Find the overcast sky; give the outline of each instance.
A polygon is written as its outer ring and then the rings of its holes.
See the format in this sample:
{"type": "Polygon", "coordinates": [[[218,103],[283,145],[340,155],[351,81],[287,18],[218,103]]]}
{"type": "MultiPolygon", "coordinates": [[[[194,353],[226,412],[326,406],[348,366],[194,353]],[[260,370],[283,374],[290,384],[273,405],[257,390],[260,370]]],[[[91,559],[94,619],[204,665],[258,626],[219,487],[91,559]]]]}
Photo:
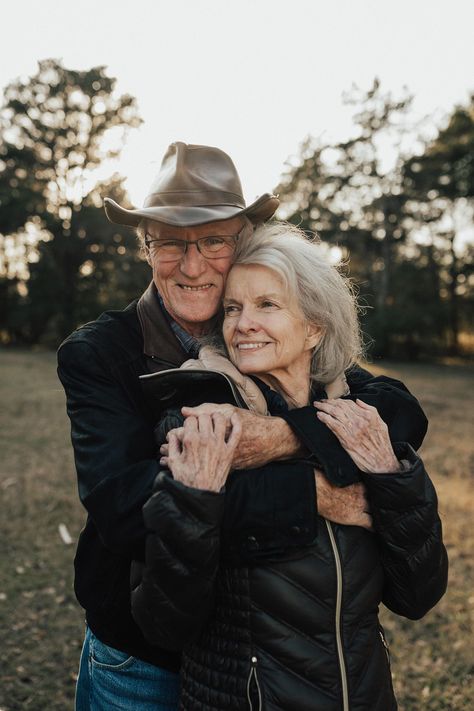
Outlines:
{"type": "Polygon", "coordinates": [[[456,104],[466,102],[474,86],[474,0],[246,0],[56,0],[23,0],[2,6],[2,40],[0,44],[0,87],[20,76],[27,77],[36,71],[36,61],[48,57],[61,58],[67,68],[85,69],[95,65],[108,65],[110,75],[118,78],[118,90],[136,95],[144,125],[132,134],[115,169],[129,177],[128,185],[133,201],[140,205],[168,144],[174,140],[220,146],[232,156],[240,173],[248,202],[278,183],[286,158],[297,153],[299,144],[309,134],[337,139],[346,135],[350,125],[348,109],[342,106],[341,95],[354,82],[367,89],[377,74],[384,88],[398,93],[405,84],[415,95],[415,112],[418,117],[428,114],[438,120],[456,104]]]}

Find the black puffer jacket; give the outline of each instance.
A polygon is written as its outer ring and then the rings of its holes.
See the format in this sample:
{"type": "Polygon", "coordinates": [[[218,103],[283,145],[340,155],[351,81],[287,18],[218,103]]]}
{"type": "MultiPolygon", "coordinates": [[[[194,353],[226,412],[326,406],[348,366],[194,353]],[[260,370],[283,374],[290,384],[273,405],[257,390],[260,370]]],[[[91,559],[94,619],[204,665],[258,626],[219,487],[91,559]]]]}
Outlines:
{"type": "MultiPolygon", "coordinates": [[[[138,624],[151,642],[164,645],[187,641],[182,664],[182,710],[209,711],[255,709],[298,711],[390,711],[396,708],[391,681],[388,651],[378,617],[379,602],[411,620],[422,617],[441,597],[447,585],[447,557],[443,544],[435,491],[420,459],[408,445],[397,445],[396,455],[410,464],[402,474],[365,475],[373,515],[375,535],[360,528],[334,525],[318,517],[318,533],[312,544],[283,554],[273,554],[261,539],[258,524],[246,530],[249,546],[243,555],[241,543],[243,532],[239,524],[248,499],[248,477],[259,477],[258,471],[232,473],[225,495],[189,489],[161,472],[155,483],[155,492],[144,508],[145,523],[150,532],[143,578],[132,593],[132,609],[138,624]]],[[[273,477],[260,480],[263,487],[278,479],[278,464],[274,465],[273,477]]],[[[312,465],[305,462],[294,462],[295,471],[312,465]]]]}

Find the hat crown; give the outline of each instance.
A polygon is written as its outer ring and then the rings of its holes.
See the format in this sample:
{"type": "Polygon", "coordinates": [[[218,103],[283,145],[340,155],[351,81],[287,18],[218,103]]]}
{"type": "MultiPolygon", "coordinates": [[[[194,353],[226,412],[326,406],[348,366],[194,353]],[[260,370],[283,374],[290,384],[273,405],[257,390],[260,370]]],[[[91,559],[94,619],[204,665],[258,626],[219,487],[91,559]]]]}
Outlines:
{"type": "Polygon", "coordinates": [[[153,182],[143,207],[154,207],[164,205],[230,205],[241,209],[246,207],[240,180],[233,161],[224,151],[214,147],[187,144],[182,142],[175,142],[170,145],[163,159],[160,170],[153,182]]]}

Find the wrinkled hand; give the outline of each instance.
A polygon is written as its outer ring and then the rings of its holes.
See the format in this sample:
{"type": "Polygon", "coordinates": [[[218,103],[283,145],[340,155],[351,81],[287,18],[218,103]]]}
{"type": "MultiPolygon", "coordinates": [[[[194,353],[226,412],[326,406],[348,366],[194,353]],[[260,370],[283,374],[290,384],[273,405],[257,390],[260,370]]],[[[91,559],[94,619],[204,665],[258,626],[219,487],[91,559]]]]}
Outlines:
{"type": "Polygon", "coordinates": [[[335,523],[347,525],[359,526],[372,531],[372,519],[369,512],[369,508],[364,484],[360,482],[342,488],[333,486],[319,470],[315,470],[318,513],[323,517],[335,523]]]}
{"type": "Polygon", "coordinates": [[[228,421],[221,413],[215,413],[211,415],[202,414],[197,417],[187,417],[183,427],[172,430],[168,433],[168,454],[159,461],[168,466],[176,480],[190,487],[218,492],[224,484],[232,465],[233,456],[241,435],[241,426],[239,420],[233,413],[228,421]]]}
{"type": "Polygon", "coordinates": [[[378,413],[377,409],[358,399],[355,401],[338,399],[313,402],[318,411],[317,416],[335,434],[342,446],[360,470],[369,473],[392,473],[400,471],[401,467],[395,456],[390,440],[387,426],[378,413]]]}
{"type": "MultiPolygon", "coordinates": [[[[226,419],[228,423],[233,415],[239,420],[241,427],[241,433],[239,447],[235,451],[232,465],[232,469],[242,469],[259,467],[271,461],[299,456],[302,452],[302,447],[298,439],[286,422],[280,418],[256,414],[229,404],[218,404],[206,403],[196,407],[182,407],[182,413],[186,418],[203,414],[221,413],[226,419]]],[[[166,454],[166,445],[160,451],[166,454]]]]}

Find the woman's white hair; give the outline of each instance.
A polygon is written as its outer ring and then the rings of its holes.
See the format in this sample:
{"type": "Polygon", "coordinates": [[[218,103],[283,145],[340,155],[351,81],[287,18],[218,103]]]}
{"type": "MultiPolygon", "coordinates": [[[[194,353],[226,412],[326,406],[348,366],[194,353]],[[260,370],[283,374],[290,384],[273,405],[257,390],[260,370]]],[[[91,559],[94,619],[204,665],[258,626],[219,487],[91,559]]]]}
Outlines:
{"type": "Polygon", "coordinates": [[[323,337],[312,353],[311,378],[324,385],[332,381],[350,367],[362,353],[362,346],[356,297],[350,281],[339,272],[337,267],[331,264],[328,253],[315,237],[309,239],[303,231],[288,223],[277,222],[260,225],[250,239],[238,244],[233,265],[258,265],[266,267],[279,274],[289,292],[293,294],[302,311],[307,322],[322,327],[323,337]]]}

